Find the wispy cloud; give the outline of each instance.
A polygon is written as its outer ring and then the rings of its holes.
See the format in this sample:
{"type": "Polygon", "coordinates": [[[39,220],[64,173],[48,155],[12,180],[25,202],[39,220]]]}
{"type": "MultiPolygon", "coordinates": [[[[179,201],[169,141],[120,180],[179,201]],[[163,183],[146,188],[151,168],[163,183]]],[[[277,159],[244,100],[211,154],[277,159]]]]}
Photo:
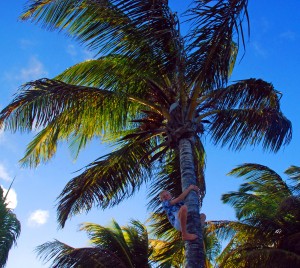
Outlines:
{"type": "Polygon", "coordinates": [[[3,190],[3,192],[5,197],[6,193],[7,195],[6,199],[6,203],[8,208],[13,209],[15,209],[17,205],[17,195],[14,189],[12,187],[9,191],[8,194],[7,193],[8,190],[9,189],[7,189],[2,186],[1,186],[3,190]]]}
{"type": "Polygon", "coordinates": [[[296,38],[296,33],[290,30],[288,30],[280,34],[280,38],[287,40],[289,40],[294,41],[296,38]]]}
{"type": "Polygon", "coordinates": [[[46,71],[44,66],[42,62],[35,56],[31,56],[28,62],[25,66],[20,68],[17,70],[12,70],[8,72],[4,73],[4,77],[3,77],[6,82],[10,82],[18,84],[18,85],[22,83],[27,82],[31,80],[35,80],[44,77],[48,75],[48,72],[46,71]]]}
{"type": "Polygon", "coordinates": [[[45,69],[43,63],[34,56],[32,56],[29,60],[28,65],[25,67],[21,68],[20,72],[21,73],[17,74],[16,78],[23,81],[28,81],[37,79],[43,77],[47,76],[48,72],[45,69]]]}
{"type": "Polygon", "coordinates": [[[72,44],[69,44],[66,49],[67,54],[69,54],[71,56],[72,60],[76,61],[87,60],[93,58],[94,55],[95,54],[90,51],[86,49],[83,49],[72,44]]]}
{"type": "Polygon", "coordinates": [[[267,51],[260,43],[256,42],[252,42],[252,45],[257,55],[264,57],[267,57],[268,54],[267,51]]]}
{"type": "Polygon", "coordinates": [[[66,49],[67,54],[68,54],[73,57],[76,57],[78,54],[76,47],[72,44],[69,44],[66,49]]]}
{"type": "Polygon", "coordinates": [[[43,210],[39,209],[31,213],[28,219],[28,225],[32,227],[35,227],[43,225],[46,223],[49,217],[49,211],[45,210],[43,210]]]}
{"type": "Polygon", "coordinates": [[[31,40],[27,39],[20,39],[19,42],[21,49],[27,49],[28,47],[32,47],[35,43],[31,40]]]}
{"type": "Polygon", "coordinates": [[[8,173],[5,166],[4,165],[0,163],[0,179],[3,179],[5,181],[11,181],[12,179],[8,173]]]}

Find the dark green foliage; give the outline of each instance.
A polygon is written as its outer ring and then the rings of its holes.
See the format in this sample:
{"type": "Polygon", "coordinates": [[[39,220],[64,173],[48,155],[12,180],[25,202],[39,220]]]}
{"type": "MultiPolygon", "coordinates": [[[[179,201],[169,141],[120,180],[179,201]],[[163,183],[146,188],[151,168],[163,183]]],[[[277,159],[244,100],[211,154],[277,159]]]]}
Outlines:
{"type": "Polygon", "coordinates": [[[7,197],[3,195],[3,190],[0,186],[0,267],[5,267],[8,258],[9,252],[12,247],[16,242],[20,234],[21,230],[21,225],[15,214],[7,207],[6,198],[7,197]]]}
{"type": "Polygon", "coordinates": [[[299,176],[299,167],[292,166],[284,172],[290,177],[285,182],[277,173],[265,166],[254,164],[244,164],[232,170],[229,174],[244,178],[246,182],[241,185],[238,191],[222,195],[222,200],[226,203],[230,204],[236,210],[236,214],[239,221],[229,223],[225,228],[220,228],[219,232],[224,235],[230,238],[230,242],[220,259],[221,263],[220,267],[245,267],[249,268],[270,267],[280,268],[293,267],[298,267],[300,263],[300,194],[299,187],[300,183],[299,176]]]}

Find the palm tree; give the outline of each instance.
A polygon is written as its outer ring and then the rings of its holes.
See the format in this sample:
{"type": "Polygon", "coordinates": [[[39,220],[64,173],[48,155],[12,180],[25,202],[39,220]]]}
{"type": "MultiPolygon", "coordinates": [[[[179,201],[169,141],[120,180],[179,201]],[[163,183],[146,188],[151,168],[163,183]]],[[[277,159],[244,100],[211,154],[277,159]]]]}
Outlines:
{"type": "MultiPolygon", "coordinates": [[[[189,210],[188,231],[198,234],[198,239],[192,242],[186,242],[187,267],[204,267],[204,262],[199,211],[205,192],[204,172],[205,152],[200,138],[207,132],[214,143],[237,150],[247,145],[262,144],[264,148],[275,152],[291,140],[291,124],[280,111],[280,94],[271,84],[259,79],[247,79],[227,85],[238,52],[239,44],[243,44],[243,18],[248,19],[247,0],[193,1],[187,12],[187,22],[191,30],[184,37],[181,32],[179,18],[170,8],[167,0],[44,0],[38,1],[30,0],[21,19],[37,22],[49,29],[63,30],[95,52],[98,58],[77,64],[53,79],[41,79],[25,84],[15,98],[0,114],[0,125],[11,131],[30,131],[34,128],[41,130],[27,148],[26,154],[21,161],[24,165],[35,166],[42,162],[46,162],[55,154],[58,142],[67,140],[76,155],[94,136],[110,142],[116,146],[114,151],[95,160],[86,169],[67,184],[58,198],[58,221],[62,228],[68,218],[83,211],[88,211],[95,205],[102,208],[112,207],[129,197],[145,183],[152,182],[162,186],[171,177],[177,180],[177,187],[167,186],[173,195],[185,189],[191,184],[197,184],[201,190],[201,197],[192,191],[185,200],[189,210]]],[[[152,197],[155,204],[158,192],[152,197]]]]}
{"type": "Polygon", "coordinates": [[[219,233],[231,238],[228,244],[220,258],[220,267],[258,268],[263,267],[287,268],[300,267],[300,167],[292,166],[284,172],[290,177],[285,182],[276,172],[265,166],[254,164],[244,164],[232,170],[229,174],[244,178],[246,182],[241,185],[238,191],[227,193],[222,196],[222,200],[226,203],[232,205],[236,212],[238,222],[230,222],[225,228],[218,230],[219,233]]]}
{"type": "Polygon", "coordinates": [[[117,222],[113,221],[111,227],[104,227],[97,224],[87,223],[82,225],[81,229],[87,232],[89,237],[90,247],[79,248],[75,248],[57,240],[51,242],[47,242],[37,247],[36,251],[40,259],[41,259],[45,262],[53,261],[51,267],[91,267],[95,268],[100,267],[109,268],[107,267],[134,268],[151,268],[151,255],[153,250],[149,243],[146,227],[138,221],[133,220],[129,225],[122,227],[121,228],[117,222]]]}
{"type": "Polygon", "coordinates": [[[7,207],[6,199],[9,191],[9,189],[4,197],[3,192],[3,190],[1,186],[0,188],[0,267],[5,267],[8,258],[9,252],[12,247],[16,242],[20,234],[21,230],[21,225],[15,214],[13,213],[11,209],[7,207]]]}

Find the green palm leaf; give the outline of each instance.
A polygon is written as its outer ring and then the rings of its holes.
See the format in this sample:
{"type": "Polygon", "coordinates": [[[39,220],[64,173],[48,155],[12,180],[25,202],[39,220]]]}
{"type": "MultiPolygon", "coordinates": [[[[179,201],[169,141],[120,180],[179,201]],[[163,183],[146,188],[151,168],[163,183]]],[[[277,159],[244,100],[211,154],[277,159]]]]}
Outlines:
{"type": "Polygon", "coordinates": [[[149,179],[151,164],[149,157],[144,157],[147,153],[149,144],[145,143],[137,144],[133,143],[129,143],[120,149],[98,159],[91,163],[84,172],[71,180],[66,186],[58,198],[58,220],[61,226],[63,227],[68,217],[80,213],[84,210],[89,211],[93,205],[103,208],[111,207],[118,204],[123,200],[131,196],[144,183],[149,179]],[[126,154],[126,160],[124,157],[126,154]]]}

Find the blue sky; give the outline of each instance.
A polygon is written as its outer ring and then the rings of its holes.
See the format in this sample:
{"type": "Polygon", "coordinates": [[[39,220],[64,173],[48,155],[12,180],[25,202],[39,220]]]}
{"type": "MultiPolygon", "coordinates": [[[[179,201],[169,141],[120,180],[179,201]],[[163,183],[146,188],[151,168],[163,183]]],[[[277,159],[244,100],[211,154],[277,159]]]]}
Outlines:
{"type": "MultiPolygon", "coordinates": [[[[233,168],[242,163],[257,163],[269,166],[284,177],[283,171],[291,165],[299,165],[299,141],[300,127],[299,116],[300,112],[299,67],[300,58],[299,54],[300,26],[298,21],[300,5],[299,0],[282,1],[259,0],[261,1],[249,1],[249,11],[251,23],[251,37],[246,43],[246,54],[241,62],[237,63],[231,81],[247,78],[261,78],[273,84],[283,95],[281,102],[283,113],[293,122],[293,139],[289,146],[281,149],[277,154],[265,152],[260,147],[248,148],[239,152],[232,152],[212,146],[208,137],[204,137],[207,154],[207,166],[206,171],[207,191],[203,207],[208,219],[234,219],[234,211],[220,201],[221,194],[236,189],[242,181],[225,175],[233,168]]],[[[73,172],[84,166],[109,150],[98,140],[93,141],[79,156],[75,163],[65,143],[61,145],[55,157],[47,165],[41,165],[35,169],[21,168],[17,161],[23,156],[27,144],[35,133],[12,134],[0,131],[0,184],[7,189],[12,179],[16,177],[11,194],[11,205],[22,225],[22,232],[17,246],[11,250],[7,267],[12,268],[26,267],[31,268],[48,267],[36,258],[34,247],[55,238],[76,247],[87,245],[87,238],[84,232],[78,232],[78,225],[83,222],[91,222],[107,225],[113,218],[123,225],[133,218],[143,221],[147,218],[146,203],[146,192],[144,188],[131,199],[117,207],[106,211],[94,209],[89,213],[72,218],[63,230],[57,228],[55,204],[55,200],[69,179],[74,176],[73,172]]],[[[0,27],[1,43],[0,80],[1,89],[0,110],[9,103],[20,85],[28,81],[44,77],[53,77],[68,67],[84,60],[91,58],[93,54],[66,37],[63,33],[49,32],[28,22],[19,22],[18,15],[22,12],[25,1],[14,1],[2,0],[0,6],[2,11],[0,27]]],[[[181,1],[169,0],[175,9],[182,8],[181,1]]]]}

